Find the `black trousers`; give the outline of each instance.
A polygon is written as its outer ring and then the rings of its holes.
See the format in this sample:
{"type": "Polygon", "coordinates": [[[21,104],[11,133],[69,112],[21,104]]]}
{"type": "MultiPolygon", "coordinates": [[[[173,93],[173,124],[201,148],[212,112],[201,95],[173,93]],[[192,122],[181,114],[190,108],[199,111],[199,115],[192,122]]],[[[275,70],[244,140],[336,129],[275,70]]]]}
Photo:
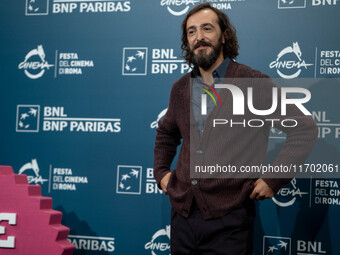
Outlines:
{"type": "Polygon", "coordinates": [[[255,214],[255,207],[253,202],[245,207],[234,210],[230,213],[220,218],[204,220],[195,202],[193,205],[190,215],[187,219],[172,209],[171,214],[171,236],[170,241],[171,255],[251,255],[253,250],[253,230],[255,214]]]}

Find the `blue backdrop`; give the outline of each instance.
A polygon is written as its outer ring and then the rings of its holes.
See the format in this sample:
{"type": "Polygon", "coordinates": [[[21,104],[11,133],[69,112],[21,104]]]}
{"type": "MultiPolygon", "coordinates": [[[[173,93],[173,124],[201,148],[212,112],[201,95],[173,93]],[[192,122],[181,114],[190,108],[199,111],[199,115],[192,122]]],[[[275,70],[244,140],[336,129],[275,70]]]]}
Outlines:
{"type": "MultiPolygon", "coordinates": [[[[27,0],[18,1],[1,0],[0,5],[1,56],[0,129],[0,165],[12,165],[15,172],[27,174],[31,184],[41,185],[43,195],[53,197],[53,207],[63,212],[63,224],[71,228],[69,239],[77,248],[74,254],[169,254],[170,205],[168,199],[157,188],[152,175],[155,128],[168,105],[169,93],[173,82],[190,70],[181,57],[180,42],[180,25],[186,13],[202,0],[157,0],[151,1],[121,0],[27,0]]],[[[339,20],[340,1],[334,0],[207,0],[212,4],[227,13],[237,30],[240,46],[240,54],[237,60],[275,78],[340,78],[340,49],[339,20]]],[[[339,180],[295,179],[272,199],[257,203],[257,211],[254,254],[272,255],[309,254],[340,255],[339,232],[340,193],[339,180]]],[[[316,146],[309,158],[308,163],[340,164],[339,79],[320,86],[317,82],[310,88],[312,99],[308,106],[319,127],[319,138],[316,146]]],[[[274,157],[284,141],[284,135],[272,129],[268,154],[269,161],[274,157]]]]}

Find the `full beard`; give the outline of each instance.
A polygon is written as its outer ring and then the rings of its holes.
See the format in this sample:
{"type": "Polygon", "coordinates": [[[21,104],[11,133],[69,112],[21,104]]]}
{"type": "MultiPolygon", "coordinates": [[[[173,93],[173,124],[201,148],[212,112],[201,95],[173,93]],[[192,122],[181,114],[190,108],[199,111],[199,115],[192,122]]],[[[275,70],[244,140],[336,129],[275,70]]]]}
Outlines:
{"type": "Polygon", "coordinates": [[[197,54],[195,54],[193,50],[190,50],[189,53],[190,62],[195,66],[202,68],[203,70],[207,70],[215,63],[219,56],[221,52],[222,48],[222,38],[219,38],[217,45],[213,45],[207,42],[201,41],[203,42],[199,42],[194,46],[194,50],[199,47],[202,46],[208,46],[212,48],[211,52],[208,54],[206,54],[207,49],[199,50],[197,54]]]}

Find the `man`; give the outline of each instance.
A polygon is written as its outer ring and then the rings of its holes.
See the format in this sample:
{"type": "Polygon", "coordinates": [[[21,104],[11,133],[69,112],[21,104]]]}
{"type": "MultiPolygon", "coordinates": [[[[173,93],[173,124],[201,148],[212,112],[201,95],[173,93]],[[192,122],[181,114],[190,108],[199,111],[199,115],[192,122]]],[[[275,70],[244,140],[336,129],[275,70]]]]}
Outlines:
{"type": "MultiPolygon", "coordinates": [[[[154,176],[159,186],[169,197],[172,205],[171,224],[171,254],[220,254],[231,255],[252,254],[253,223],[255,215],[254,200],[270,198],[279,190],[282,185],[288,183],[290,179],[275,179],[265,176],[256,180],[247,178],[190,178],[190,162],[201,162],[223,158],[225,164],[232,163],[238,166],[264,163],[269,133],[269,124],[262,128],[229,128],[220,138],[212,137],[211,117],[221,118],[232,106],[230,94],[220,91],[221,98],[227,99],[221,111],[208,102],[206,115],[201,114],[200,98],[203,88],[209,84],[212,88],[216,80],[226,78],[268,78],[264,74],[233,61],[238,55],[238,44],[235,30],[224,13],[206,3],[197,6],[188,13],[182,24],[182,49],[189,64],[194,66],[193,71],[175,82],[172,89],[167,113],[159,123],[154,150],[154,176]],[[176,168],[170,172],[170,167],[181,139],[183,140],[176,168]],[[209,139],[214,139],[213,145],[209,144],[209,139]]],[[[309,154],[315,142],[317,133],[316,125],[310,116],[305,116],[296,106],[290,106],[287,110],[287,117],[300,120],[296,128],[279,128],[287,133],[287,139],[284,147],[273,164],[301,164],[309,154]]],[[[264,88],[253,98],[268,103],[271,93],[263,93],[264,88]]],[[[269,117],[282,120],[276,111],[269,117]]]]}

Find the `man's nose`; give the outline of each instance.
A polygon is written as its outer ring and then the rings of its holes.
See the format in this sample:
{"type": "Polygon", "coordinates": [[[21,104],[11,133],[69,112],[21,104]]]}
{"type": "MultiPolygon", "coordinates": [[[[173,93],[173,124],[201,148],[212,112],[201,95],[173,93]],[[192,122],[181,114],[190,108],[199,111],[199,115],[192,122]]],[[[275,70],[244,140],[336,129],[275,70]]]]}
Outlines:
{"type": "Polygon", "coordinates": [[[196,37],[197,42],[203,40],[204,40],[204,35],[202,31],[200,30],[199,29],[196,33],[197,36],[196,37]]]}

